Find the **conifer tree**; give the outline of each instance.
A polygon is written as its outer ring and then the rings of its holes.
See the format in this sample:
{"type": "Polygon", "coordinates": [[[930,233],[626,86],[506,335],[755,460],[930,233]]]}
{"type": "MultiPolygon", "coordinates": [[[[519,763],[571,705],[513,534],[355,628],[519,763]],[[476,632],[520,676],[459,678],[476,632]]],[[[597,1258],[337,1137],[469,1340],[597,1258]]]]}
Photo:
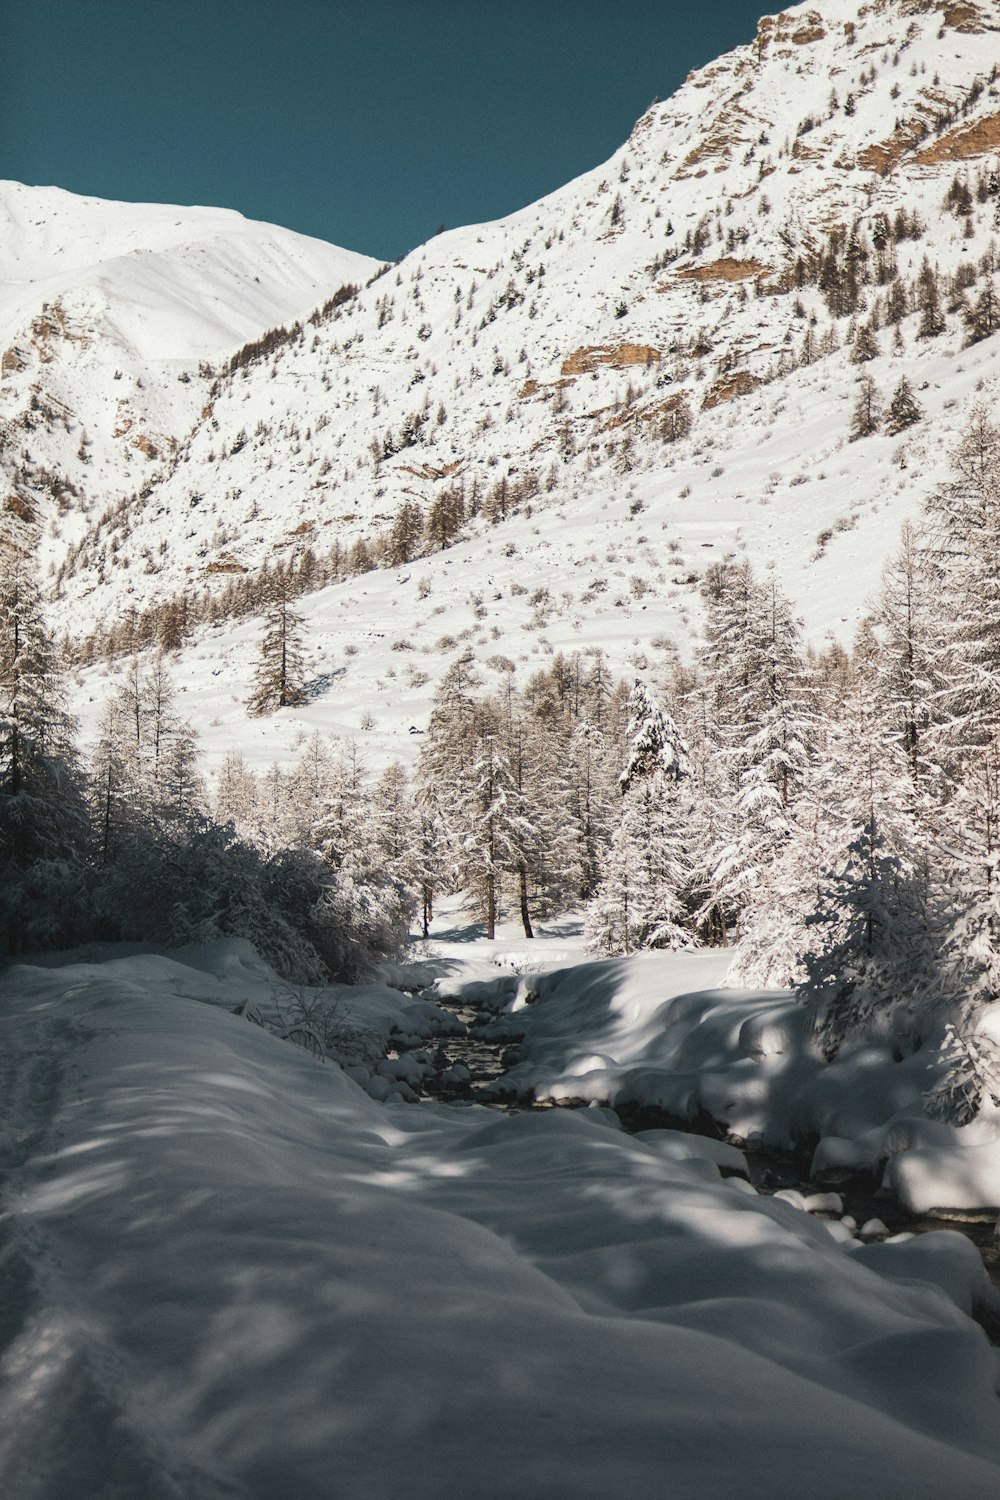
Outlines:
{"type": "Polygon", "coordinates": [[[180,718],[175,709],[173,685],[161,654],[145,671],[136,657],[129,664],[117,691],[104,709],[98,743],[91,768],[91,803],[96,826],[99,830],[102,862],[109,862],[113,843],[120,848],[124,838],[143,829],[150,837],[166,823],[183,821],[201,812],[205,790],[198,768],[195,736],[192,727],[180,718]]]}
{"type": "Polygon", "coordinates": [[[914,785],[924,783],[927,770],[926,735],[934,717],[939,683],[935,660],[938,641],[937,576],[924,542],[910,521],[903,524],[899,549],[883,569],[881,586],[870,623],[878,637],[868,665],[873,696],[891,734],[895,735],[902,746],[914,785]]]}
{"type": "Polygon", "coordinates": [[[813,733],[812,694],[798,640],[798,627],[788,602],[773,577],[761,585],[747,563],[725,563],[710,571],[702,585],[706,604],[706,640],[700,657],[711,688],[711,735],[728,777],[723,802],[714,804],[710,844],[703,854],[707,892],[700,915],[722,929],[739,920],[740,911],[788,835],[813,733]]]}
{"type": "Polygon", "coordinates": [[[102,865],[111,864],[119,855],[126,841],[140,826],[139,795],[134,742],[129,738],[131,726],[125,714],[121,697],[117,696],[106,701],[99,724],[98,739],[90,761],[89,790],[91,810],[95,831],[98,859],[102,865]]]}
{"type": "Polygon", "coordinates": [[[854,363],[864,363],[873,360],[879,356],[880,350],[877,338],[870,322],[859,324],[855,337],[851,354],[851,358],[854,363]]]}
{"type": "Polygon", "coordinates": [[[261,716],[285,707],[305,703],[305,673],[302,637],[303,629],[301,618],[292,605],[292,593],[287,579],[280,574],[271,581],[263,634],[260,644],[260,657],[252,693],[247,702],[248,712],[254,716],[261,716]]]}
{"type": "Polygon", "coordinates": [[[572,783],[572,767],[564,725],[555,733],[545,731],[517,697],[512,698],[501,722],[505,755],[510,766],[513,784],[513,817],[509,823],[514,856],[512,875],[516,880],[519,912],[525,937],[533,937],[532,914],[540,916],[565,907],[579,891],[582,877],[583,833],[577,819],[578,808],[572,783]]]}
{"type": "Polygon", "coordinates": [[[823,1050],[831,1057],[847,1037],[878,1027],[887,1036],[897,1009],[911,1001],[932,953],[929,920],[929,863],[917,822],[916,802],[903,747],[870,703],[867,686],[861,683],[850,693],[840,720],[829,727],[826,744],[811,765],[789,837],[750,900],[732,980],[753,986],[798,983],[823,1050]]]}
{"type": "Polygon", "coordinates": [[[359,798],[354,794],[360,789],[361,763],[356,758],[351,773],[345,773],[344,763],[336,742],[314,731],[303,746],[298,761],[283,773],[280,791],[280,815],[274,833],[281,843],[293,847],[314,849],[318,847],[316,831],[330,816],[335,803],[351,809],[352,817],[359,798]]]}
{"type": "Polygon", "coordinates": [[[1000,431],[985,406],[976,407],[952,458],[952,477],[927,498],[928,544],[938,572],[937,589],[939,624],[938,673],[941,684],[937,702],[939,724],[936,734],[940,756],[960,763],[973,747],[989,743],[1000,720],[1000,574],[995,566],[1000,537],[1000,431]]]}
{"type": "Polygon", "coordinates": [[[223,825],[231,823],[240,836],[257,843],[259,836],[258,778],[247,765],[241,752],[235,752],[226,756],[217,780],[213,810],[216,820],[223,825]]]}
{"type": "Polygon", "coordinates": [[[460,489],[452,487],[438,494],[428,510],[424,524],[424,545],[429,550],[442,550],[450,546],[457,536],[464,522],[466,511],[464,497],[460,489]]]}
{"type": "Polygon", "coordinates": [[[693,426],[693,418],[689,400],[686,394],[682,392],[664,404],[659,421],[659,434],[663,441],[670,443],[676,442],[689,435],[693,426]]]}
{"type": "Polygon", "coordinates": [[[806,973],[802,997],[813,1010],[816,1033],[826,1057],[833,1057],[851,1035],[895,1037],[897,1048],[913,1028],[893,1023],[896,1010],[925,982],[930,953],[927,944],[927,868],[913,857],[913,846],[905,836],[898,845],[873,803],[872,815],[863,822],[848,848],[845,864],[828,872],[818,908],[810,920],[815,941],[803,959],[806,973]]]}
{"type": "Polygon", "coordinates": [[[895,389],[886,412],[886,429],[890,434],[895,435],[919,421],[924,413],[916,398],[909,380],[904,374],[895,389]]]}
{"type": "Polygon", "coordinates": [[[66,711],[56,653],[45,623],[33,561],[12,550],[0,552],[0,885],[0,917],[4,921],[9,951],[17,952],[55,929],[53,914],[46,913],[44,887],[48,879],[53,902],[60,864],[80,858],[87,834],[81,782],[74,741],[75,723],[66,711]]]}
{"type": "Polygon", "coordinates": [[[492,940],[500,913],[505,883],[523,864],[535,833],[522,809],[523,805],[504,741],[502,717],[497,704],[487,699],[477,705],[473,760],[466,761],[456,785],[458,793],[451,822],[454,844],[458,887],[473,896],[486,925],[486,936],[492,940]]]}
{"type": "Polygon", "coordinates": [[[925,256],[918,278],[917,298],[920,311],[920,319],[917,338],[927,338],[939,336],[945,330],[946,320],[941,308],[938,277],[925,256]]]}
{"type": "Polygon", "coordinates": [[[622,796],[619,820],[613,833],[602,880],[588,910],[585,932],[588,946],[613,955],[645,948],[679,948],[693,945],[689,906],[691,868],[686,829],[688,806],[682,785],[691,772],[688,751],[676,723],[655,704],[642,683],[637,681],[630,698],[629,747],[619,782],[622,796]]]}
{"type": "Polygon", "coordinates": [[[424,531],[424,518],[421,509],[413,501],[405,500],[396,513],[386,541],[385,561],[391,566],[408,563],[419,553],[424,531]]]}
{"type": "Polygon", "coordinates": [[[616,811],[614,778],[611,758],[605,736],[587,719],[582,719],[576,726],[567,747],[567,770],[571,799],[572,817],[576,828],[579,865],[578,895],[585,899],[593,895],[599,882],[604,855],[613,829],[616,811]]]}
{"type": "Polygon", "coordinates": [[[854,441],[871,435],[878,430],[881,419],[881,404],[877,386],[872,376],[866,373],[858,383],[858,394],[852,413],[850,432],[850,439],[854,441]]]}
{"type": "Polygon", "coordinates": [[[975,301],[965,310],[964,319],[969,342],[974,343],[989,337],[1000,328],[1000,301],[992,277],[987,277],[984,287],[975,301]]]}
{"type": "Polygon", "coordinates": [[[402,886],[415,889],[419,880],[419,825],[405,769],[398,761],[385,768],[375,784],[373,800],[376,839],[383,866],[388,876],[402,886]]]}
{"type": "Polygon", "coordinates": [[[425,860],[423,897],[425,913],[432,907],[436,889],[447,889],[457,877],[458,839],[454,814],[467,795],[477,740],[478,712],[475,691],[482,684],[470,652],[465,652],[450,665],[438,685],[422,745],[416,775],[416,799],[421,819],[422,841],[427,857],[433,848],[439,867],[438,880],[432,884],[429,860],[425,860]]]}

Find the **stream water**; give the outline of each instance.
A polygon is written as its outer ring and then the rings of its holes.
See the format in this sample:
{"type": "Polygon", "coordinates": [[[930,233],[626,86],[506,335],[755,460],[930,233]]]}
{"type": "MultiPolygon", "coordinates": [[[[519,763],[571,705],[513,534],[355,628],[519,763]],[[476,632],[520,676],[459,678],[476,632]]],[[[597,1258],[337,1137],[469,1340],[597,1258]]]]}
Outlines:
{"type": "MultiPolygon", "coordinates": [[[[889,1235],[949,1229],[960,1231],[976,1246],[992,1283],[1000,1290],[1000,1248],[996,1236],[997,1213],[952,1211],[932,1217],[910,1215],[877,1179],[864,1173],[825,1173],[819,1181],[808,1176],[812,1145],[788,1153],[737,1140],[731,1142],[745,1152],[750,1182],[760,1193],[771,1194],[790,1188],[807,1197],[825,1191],[839,1194],[844,1212],[860,1226],[874,1219],[881,1220],[889,1235]]],[[[434,1003],[451,1012],[465,1028],[464,1033],[438,1038],[406,1051],[434,1054],[435,1072],[422,1082],[420,1096],[447,1102],[479,1102],[503,1113],[586,1107],[583,1099],[556,1104],[524,1099],[497,1098],[484,1091],[517,1061],[517,1044],[509,1037],[494,1041],[485,1031],[494,1014],[459,1000],[434,996],[434,1003]]],[[[632,1112],[618,1110],[625,1131],[665,1128],[731,1140],[709,1117],[692,1122],[650,1109],[632,1112]]],[[[993,1344],[1000,1345],[1000,1319],[987,1314],[978,1316],[993,1344]]],[[[819,1217],[840,1217],[821,1213],[819,1217]]]]}

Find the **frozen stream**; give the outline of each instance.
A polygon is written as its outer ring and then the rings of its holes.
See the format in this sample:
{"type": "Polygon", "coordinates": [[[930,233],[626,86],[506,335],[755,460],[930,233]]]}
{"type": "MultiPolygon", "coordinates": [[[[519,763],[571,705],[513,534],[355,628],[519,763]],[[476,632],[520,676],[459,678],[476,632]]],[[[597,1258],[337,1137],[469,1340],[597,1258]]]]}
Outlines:
{"type": "MultiPolygon", "coordinates": [[[[955,1210],[935,1216],[910,1214],[878,1180],[868,1174],[827,1172],[817,1181],[807,1174],[813,1147],[808,1143],[797,1154],[783,1153],[758,1144],[732,1140],[746,1155],[749,1179],[759,1193],[770,1195],[782,1192],[800,1193],[804,1199],[832,1191],[841,1199],[842,1215],[820,1209],[818,1218],[850,1217],[858,1228],[878,1219],[885,1225],[886,1237],[906,1232],[919,1234],[945,1228],[959,1231],[974,1244],[994,1285],[1000,1289],[1000,1247],[996,1238],[996,1212],[955,1210]]],[[[587,1107],[588,1101],[568,1099],[557,1104],[493,1093],[490,1087],[518,1061],[518,1047],[509,1027],[501,1039],[487,1034],[496,1011],[463,998],[434,995],[435,1003],[452,1013],[465,1029],[463,1034],[435,1038],[420,1047],[402,1049],[390,1056],[414,1055],[433,1058],[433,1069],[420,1086],[421,1097],[447,1102],[475,1102],[506,1113],[587,1107]]],[[[661,1128],[730,1139],[709,1117],[693,1122],[647,1107],[640,1112],[616,1111],[626,1132],[661,1128]]],[[[981,1319],[993,1343],[1000,1346],[1000,1321],[985,1314],[981,1319]]]]}

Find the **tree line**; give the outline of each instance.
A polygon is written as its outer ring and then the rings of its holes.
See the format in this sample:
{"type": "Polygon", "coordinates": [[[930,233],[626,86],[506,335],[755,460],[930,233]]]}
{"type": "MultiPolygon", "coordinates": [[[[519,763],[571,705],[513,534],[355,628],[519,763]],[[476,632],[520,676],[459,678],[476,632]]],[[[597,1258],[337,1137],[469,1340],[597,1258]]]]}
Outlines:
{"type": "MultiPolygon", "coordinates": [[[[751,986],[795,984],[812,1015],[817,1046],[827,1058],[876,1036],[902,1057],[925,1046],[948,1058],[947,1078],[927,1107],[960,1124],[973,1117],[985,1092],[1000,1100],[1000,1058],[980,1022],[1000,993],[1000,579],[1000,429],[985,404],[976,408],[953,453],[950,472],[902,537],[850,652],[835,644],[819,654],[805,649],[793,608],[773,575],[732,557],[710,567],[701,580],[704,632],[690,661],[674,656],[651,685],[614,678],[601,652],[559,656],[520,686],[512,662],[494,657],[490,690],[470,653],[456,658],[441,679],[412,779],[398,765],[369,778],[356,748],[311,740],[294,766],[259,775],[231,756],[211,798],[200,780],[193,729],[179,718],[163,657],[130,665],[107,707],[90,763],[80,763],[32,568],[11,555],[0,576],[0,822],[8,951],[117,935],[182,940],[219,931],[244,931],[285,971],[354,974],[402,944],[413,912],[427,934],[441,893],[461,891],[491,937],[503,916],[517,916],[530,937],[539,919],[582,906],[589,946],[606,954],[710,944],[735,946],[735,976],[751,986]]],[[[258,712],[294,703],[296,686],[281,639],[279,601],[262,638],[258,712]]]]}
{"type": "Polygon", "coordinates": [[[233,813],[233,778],[231,766],[216,799],[210,795],[200,770],[195,728],[181,716],[164,654],[130,662],[103,709],[93,751],[85,758],[77,746],[77,727],[67,708],[60,661],[46,626],[33,559],[12,551],[0,558],[0,951],[10,955],[95,941],[139,941],[173,945],[231,934],[248,937],[283,976],[302,982],[359,978],[380,958],[398,953],[406,938],[413,903],[406,886],[378,861],[361,871],[329,828],[319,837],[240,836],[233,813]]]}

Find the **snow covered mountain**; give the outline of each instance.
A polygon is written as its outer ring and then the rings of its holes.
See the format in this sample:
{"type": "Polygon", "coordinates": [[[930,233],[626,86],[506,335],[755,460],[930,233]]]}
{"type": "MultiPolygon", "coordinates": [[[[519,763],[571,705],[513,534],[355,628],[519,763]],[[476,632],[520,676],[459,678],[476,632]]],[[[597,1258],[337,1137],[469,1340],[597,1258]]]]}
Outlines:
{"type": "Polygon", "coordinates": [[[2,431],[10,523],[79,513],[98,500],[130,491],[199,419],[207,383],[197,368],[267,329],[308,312],[332,284],[372,274],[375,261],[271,225],[251,223],[231,210],[107,202],[5,181],[0,184],[0,342],[3,374],[2,431]]]}
{"type": "MultiPolygon", "coordinates": [[[[425,714],[434,679],[459,645],[482,659],[534,662],[557,650],[604,646],[619,668],[651,661],[668,640],[684,649],[697,623],[697,582],[707,562],[741,550],[760,566],[773,563],[814,639],[849,636],[901,524],[939,479],[971,404],[993,389],[999,368],[989,309],[1000,197],[1000,3],[823,0],[762,19],[755,39],[690,77],[672,99],[652,105],[612,160],[509,218],[440,235],[389,269],[222,213],[96,205],[12,189],[6,271],[23,279],[4,295],[2,429],[9,518],[40,523],[57,624],[77,632],[174,599],[223,590],[280,560],[329,581],[303,601],[320,684],[308,708],[244,732],[272,750],[305,725],[349,731],[373,713],[390,749],[425,714]],[[920,420],[850,440],[861,377],[884,408],[905,376],[915,391],[920,420]]],[[[232,620],[195,640],[188,663],[218,721],[220,746],[242,725],[257,626],[232,620]]]]}

